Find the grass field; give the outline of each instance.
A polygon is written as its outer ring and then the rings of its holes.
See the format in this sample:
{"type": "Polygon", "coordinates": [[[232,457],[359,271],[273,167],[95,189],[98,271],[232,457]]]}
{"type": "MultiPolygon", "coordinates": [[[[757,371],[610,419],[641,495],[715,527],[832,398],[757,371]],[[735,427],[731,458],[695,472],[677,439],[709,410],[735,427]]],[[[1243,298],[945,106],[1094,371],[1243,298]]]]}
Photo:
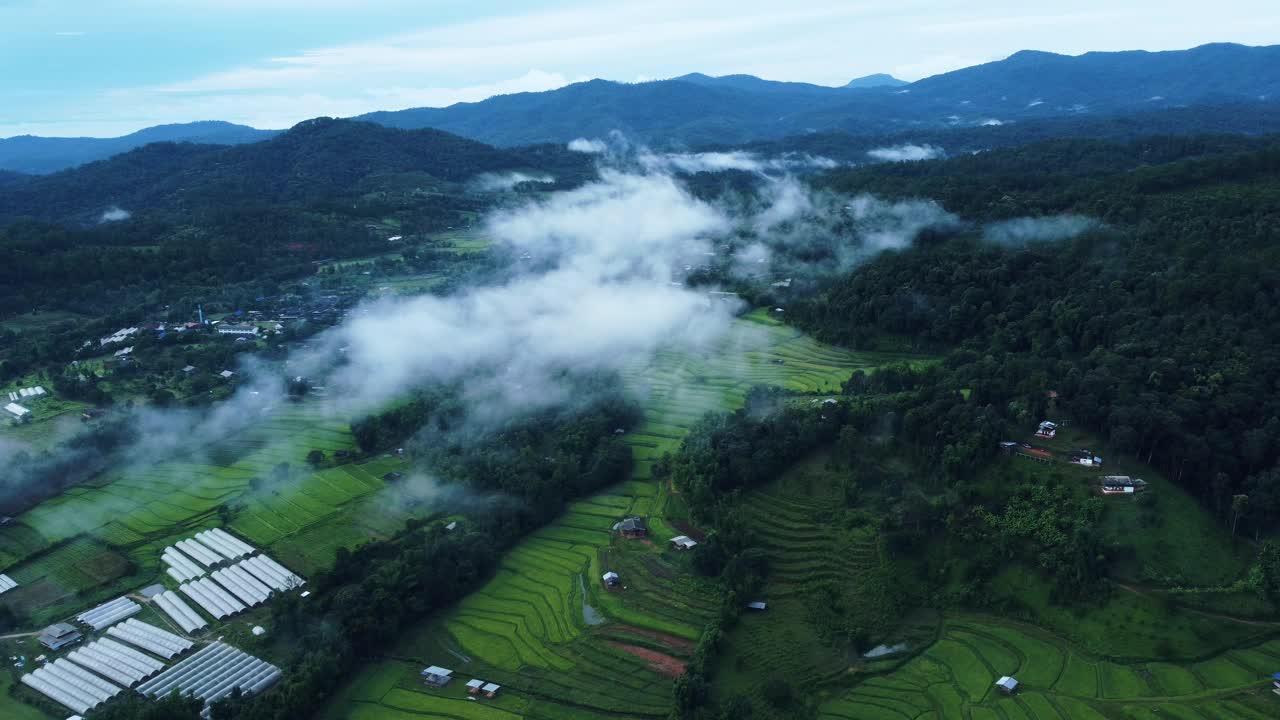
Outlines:
{"type": "Polygon", "coordinates": [[[1097,659],[1081,647],[1033,626],[985,616],[947,617],[940,640],[892,672],[866,679],[846,692],[831,695],[819,705],[822,720],[903,720],[951,718],[1041,720],[1176,720],[1182,718],[1225,720],[1258,720],[1276,717],[1279,701],[1270,691],[1270,675],[1280,664],[1280,640],[1273,640],[1192,663],[1148,663],[1120,664],[1097,659]],[[1010,673],[1023,685],[1012,698],[1001,694],[994,687],[995,680],[1010,673]]]}
{"type": "MultiPolygon", "coordinates": [[[[679,496],[649,480],[652,461],[676,447],[692,425],[707,412],[739,408],[751,385],[770,384],[811,392],[835,392],[855,368],[871,368],[906,356],[854,353],[824,346],[758,312],[741,319],[719,349],[701,354],[661,353],[653,363],[628,369],[625,380],[642,396],[646,413],[643,426],[626,437],[638,461],[633,479],[572,505],[557,521],[530,536],[506,556],[492,580],[452,609],[425,624],[347,686],[325,718],[374,719],[460,717],[461,684],[473,676],[505,685],[505,697],[471,704],[476,718],[507,717],[506,713],[545,719],[666,718],[671,706],[671,678],[681,671],[704,625],[720,607],[718,587],[692,574],[685,556],[664,546],[686,514],[679,496]],[[613,523],[630,514],[649,519],[650,541],[618,540],[609,533],[613,523]],[[461,681],[442,691],[424,689],[416,674],[428,663],[451,667],[461,681]],[[608,569],[620,574],[624,588],[606,591],[599,578],[608,569]]],[[[868,555],[848,560],[851,566],[874,561],[874,547],[853,542],[868,555]]],[[[797,527],[804,518],[791,516],[797,527]]]]}

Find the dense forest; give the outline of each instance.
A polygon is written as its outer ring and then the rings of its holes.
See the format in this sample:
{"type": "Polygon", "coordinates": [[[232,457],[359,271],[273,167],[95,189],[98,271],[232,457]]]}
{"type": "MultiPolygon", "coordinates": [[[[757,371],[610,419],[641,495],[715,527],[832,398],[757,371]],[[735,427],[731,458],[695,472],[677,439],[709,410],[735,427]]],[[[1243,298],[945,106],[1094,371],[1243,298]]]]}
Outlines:
{"type": "Polygon", "coordinates": [[[1156,138],[1120,145],[1090,141],[1057,141],[940,162],[876,167],[831,174],[825,183],[843,193],[873,192],[892,197],[930,197],[965,218],[985,223],[1019,217],[1085,216],[1098,222],[1093,229],[1067,240],[1014,242],[986,233],[960,232],[927,238],[907,251],[885,253],[835,281],[821,294],[793,299],[787,317],[829,341],[857,346],[880,334],[909,337],[922,346],[954,349],[947,362],[975,399],[1025,428],[1042,418],[1054,392],[1062,415],[1101,432],[1112,446],[1159,467],[1227,521],[1236,494],[1249,497],[1241,528],[1254,532],[1272,528],[1280,512],[1275,466],[1280,454],[1280,408],[1275,391],[1280,381],[1280,274],[1280,146],[1275,139],[1207,138],[1156,138]]]}

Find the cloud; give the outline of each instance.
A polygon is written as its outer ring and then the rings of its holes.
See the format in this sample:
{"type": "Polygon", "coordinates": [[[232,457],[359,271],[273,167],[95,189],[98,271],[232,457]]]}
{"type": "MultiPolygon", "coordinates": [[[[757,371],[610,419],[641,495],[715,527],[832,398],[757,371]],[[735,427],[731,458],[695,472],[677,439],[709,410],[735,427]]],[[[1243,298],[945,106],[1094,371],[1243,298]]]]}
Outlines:
{"type": "Polygon", "coordinates": [[[897,146],[876,148],[868,151],[868,155],[879,160],[893,162],[918,161],[935,159],[944,155],[942,148],[930,145],[903,144],[897,146]]]}
{"type": "Polygon", "coordinates": [[[521,172],[512,172],[503,173],[485,173],[474,178],[471,183],[474,187],[482,191],[491,192],[509,191],[519,184],[526,183],[552,184],[556,182],[553,176],[543,173],[533,175],[521,172]]]}
{"type": "Polygon", "coordinates": [[[131,217],[131,213],[117,206],[113,205],[102,212],[97,220],[101,224],[126,220],[131,217]]]}
{"type": "Polygon", "coordinates": [[[993,126],[1001,126],[1005,123],[998,119],[993,118],[984,120],[979,123],[980,126],[988,127],[993,126]]]}
{"type": "Polygon", "coordinates": [[[1046,217],[1013,219],[989,224],[984,229],[984,237],[987,241],[1004,245],[1018,245],[1040,242],[1053,242],[1070,239],[1100,226],[1098,220],[1078,215],[1059,215],[1046,217]]]}
{"type": "Polygon", "coordinates": [[[831,169],[839,164],[828,158],[799,153],[791,153],[768,158],[744,151],[730,151],[728,152],[670,153],[656,154],[643,151],[639,156],[639,162],[650,171],[672,171],[684,173],[713,172],[736,170],[761,173],[810,169],[831,169]]]}
{"type": "Polygon", "coordinates": [[[87,35],[82,31],[59,31],[54,33],[55,36],[64,37],[79,37],[87,35]]]}
{"type": "Polygon", "coordinates": [[[568,142],[567,149],[570,151],[591,154],[604,154],[608,149],[607,144],[602,140],[597,139],[591,140],[584,138],[578,138],[568,142]]]}

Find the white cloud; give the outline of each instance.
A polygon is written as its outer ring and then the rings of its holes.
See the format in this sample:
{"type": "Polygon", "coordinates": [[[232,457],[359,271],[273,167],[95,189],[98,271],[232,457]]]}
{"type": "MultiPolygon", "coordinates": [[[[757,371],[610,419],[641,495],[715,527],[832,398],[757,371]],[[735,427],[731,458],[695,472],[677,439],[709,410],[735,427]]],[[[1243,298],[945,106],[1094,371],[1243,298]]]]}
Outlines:
{"type": "Polygon", "coordinates": [[[510,191],[516,186],[524,183],[555,184],[555,178],[546,173],[532,174],[514,171],[505,173],[486,173],[478,176],[472,180],[472,185],[481,191],[493,192],[510,191]]]}
{"type": "Polygon", "coordinates": [[[604,154],[608,149],[607,144],[602,140],[596,139],[576,138],[568,143],[567,148],[570,151],[591,154],[604,154]]]}
{"type": "Polygon", "coordinates": [[[101,224],[103,223],[116,222],[126,220],[131,217],[131,213],[117,206],[113,205],[105,210],[100,214],[98,222],[101,224]]]}
{"type": "Polygon", "coordinates": [[[918,161],[935,159],[944,155],[942,148],[930,145],[902,144],[904,145],[877,148],[870,150],[867,154],[871,157],[882,161],[895,162],[918,161]]]}

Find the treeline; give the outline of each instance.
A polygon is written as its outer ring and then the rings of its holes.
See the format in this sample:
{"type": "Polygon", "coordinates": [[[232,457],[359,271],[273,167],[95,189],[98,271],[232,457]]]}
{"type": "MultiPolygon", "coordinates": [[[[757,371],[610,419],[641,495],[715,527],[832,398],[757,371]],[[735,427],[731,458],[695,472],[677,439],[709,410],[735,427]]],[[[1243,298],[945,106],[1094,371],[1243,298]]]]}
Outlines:
{"type": "Polygon", "coordinates": [[[391,541],[367,543],[354,551],[339,550],[332,569],[312,579],[313,595],[305,601],[290,595],[273,605],[272,612],[278,630],[298,640],[279,687],[253,698],[236,698],[215,707],[214,717],[223,720],[289,720],[311,716],[330,702],[333,694],[362,663],[389,650],[413,622],[460,599],[488,578],[502,552],[525,534],[556,517],[570,500],[625,478],[630,473],[631,450],[618,439],[615,430],[630,427],[639,417],[638,407],[620,392],[618,378],[604,374],[570,379],[581,402],[571,408],[534,409],[502,422],[481,425],[460,411],[460,386],[425,392],[407,404],[356,423],[363,448],[373,450],[386,442],[405,443],[414,468],[438,478],[451,510],[463,509],[468,517],[451,533],[440,522],[412,520],[391,541]]]}
{"type": "Polygon", "coordinates": [[[1243,514],[1239,528],[1266,532],[1280,517],[1280,474],[1274,471],[1280,453],[1280,287],[1280,143],[1236,138],[1161,138],[1124,145],[1079,141],[1050,143],[943,162],[876,168],[832,175],[828,182],[841,190],[936,197],[949,209],[984,222],[1031,214],[1051,232],[1057,214],[1081,214],[1108,223],[1073,238],[1049,242],[968,235],[937,238],[901,252],[883,254],[832,283],[825,292],[790,303],[787,317],[827,340],[857,346],[884,334],[912,337],[920,344],[958,348],[947,358],[959,383],[1021,428],[1028,429],[1051,412],[1101,432],[1110,446],[1153,464],[1192,491],[1225,521],[1243,514]]]}

